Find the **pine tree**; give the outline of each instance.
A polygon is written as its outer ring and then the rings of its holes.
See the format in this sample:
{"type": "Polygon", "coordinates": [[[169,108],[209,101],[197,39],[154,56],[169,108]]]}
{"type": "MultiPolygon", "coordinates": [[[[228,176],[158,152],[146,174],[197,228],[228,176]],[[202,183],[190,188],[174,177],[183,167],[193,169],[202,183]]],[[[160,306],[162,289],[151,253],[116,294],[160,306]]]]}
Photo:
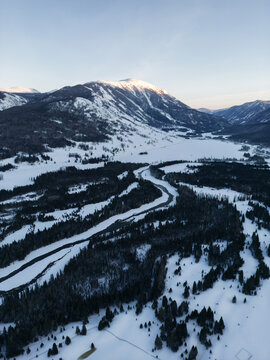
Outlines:
{"type": "Polygon", "coordinates": [[[221,317],[219,322],[219,326],[221,330],[224,330],[225,329],[225,325],[222,317],[221,317]]]}
{"type": "Polygon", "coordinates": [[[106,315],[105,315],[107,320],[110,322],[111,322],[114,316],[112,312],[108,306],[106,309],[106,315]]]}
{"type": "Polygon", "coordinates": [[[142,303],[138,301],[136,304],[136,315],[138,315],[142,312],[143,306],[143,304],[142,303]]]}
{"type": "Polygon", "coordinates": [[[252,236],[252,242],[250,246],[250,249],[254,256],[260,261],[263,259],[262,251],[260,247],[260,243],[258,234],[255,231],[252,236]]]}
{"type": "Polygon", "coordinates": [[[192,346],[192,347],[189,354],[188,360],[196,360],[198,353],[197,347],[196,346],[192,346]]]}
{"type": "Polygon", "coordinates": [[[200,332],[199,335],[199,339],[202,344],[205,344],[207,340],[207,336],[206,338],[207,334],[206,329],[203,327],[200,332]]]}
{"type": "Polygon", "coordinates": [[[82,329],[80,333],[81,335],[85,336],[87,334],[87,330],[85,324],[83,324],[82,329]]]}
{"type": "Polygon", "coordinates": [[[242,285],[244,281],[243,270],[240,270],[239,273],[239,283],[242,285]]]}
{"type": "Polygon", "coordinates": [[[203,307],[203,308],[198,315],[197,320],[197,321],[200,326],[204,326],[206,324],[207,318],[207,312],[205,307],[203,307]]]}
{"type": "Polygon", "coordinates": [[[173,301],[172,301],[170,305],[171,309],[172,316],[175,317],[177,316],[177,304],[175,300],[173,301]]]}
{"type": "Polygon", "coordinates": [[[162,303],[162,305],[165,309],[168,305],[168,301],[166,296],[163,296],[162,303]]]}
{"type": "Polygon", "coordinates": [[[109,323],[105,316],[100,320],[100,321],[98,325],[98,330],[100,331],[104,329],[104,328],[109,326],[109,323]]]}
{"type": "Polygon", "coordinates": [[[215,321],[214,324],[214,329],[213,327],[214,334],[218,334],[219,332],[219,322],[215,321]]]}
{"type": "Polygon", "coordinates": [[[58,349],[56,343],[53,344],[51,355],[52,354],[53,355],[57,355],[58,353],[58,349]]]}
{"type": "Polygon", "coordinates": [[[157,304],[157,299],[154,299],[153,303],[152,304],[152,309],[157,309],[158,303],[157,304]]]}
{"type": "Polygon", "coordinates": [[[269,279],[270,275],[270,271],[268,266],[266,265],[264,261],[260,261],[259,264],[257,271],[258,271],[258,276],[259,276],[263,279],[269,279]]]}
{"type": "Polygon", "coordinates": [[[183,295],[186,300],[189,296],[189,288],[186,284],[185,289],[183,295]]]}
{"type": "Polygon", "coordinates": [[[178,308],[178,316],[183,316],[183,315],[188,313],[189,307],[189,306],[187,301],[183,301],[178,308]]]}
{"type": "Polygon", "coordinates": [[[155,346],[157,350],[160,350],[162,347],[162,342],[159,336],[157,334],[155,341],[155,346]]]}
{"type": "Polygon", "coordinates": [[[209,323],[213,323],[214,319],[214,314],[211,308],[209,307],[208,306],[207,313],[207,320],[209,323]]]}
{"type": "Polygon", "coordinates": [[[202,291],[203,287],[203,285],[201,281],[199,279],[197,286],[197,291],[200,291],[198,292],[202,291]]]}

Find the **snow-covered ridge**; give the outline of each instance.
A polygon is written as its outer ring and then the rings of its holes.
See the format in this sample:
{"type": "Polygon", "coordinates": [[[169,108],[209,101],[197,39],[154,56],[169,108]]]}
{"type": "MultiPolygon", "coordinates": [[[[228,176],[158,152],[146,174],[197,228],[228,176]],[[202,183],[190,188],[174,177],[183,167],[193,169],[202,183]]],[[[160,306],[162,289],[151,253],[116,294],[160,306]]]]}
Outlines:
{"type": "Polygon", "coordinates": [[[229,108],[221,109],[212,111],[211,113],[215,115],[222,116],[233,123],[240,124],[244,124],[248,123],[253,120],[254,117],[260,113],[270,108],[270,101],[268,100],[255,100],[257,101],[248,102],[240,105],[236,105],[229,108]]]}
{"type": "MultiPolygon", "coordinates": [[[[64,91],[68,91],[76,101],[75,105],[76,110],[80,109],[80,113],[92,111],[91,117],[97,115],[107,122],[111,128],[111,126],[115,120],[118,125],[127,119],[129,123],[133,123],[137,122],[136,126],[143,123],[159,129],[182,130],[184,127],[193,131],[207,132],[220,129],[228,125],[227,121],[208,114],[204,114],[190,108],[179,100],[162,89],[144,81],[135,79],[129,79],[117,81],[92,81],[64,91]]],[[[67,105],[61,103],[59,107],[67,105]]],[[[68,106],[73,105],[69,102],[68,106]]]]}
{"type": "Polygon", "coordinates": [[[96,82],[106,84],[111,86],[120,88],[132,91],[137,90],[143,91],[144,90],[148,90],[153,91],[159,94],[166,94],[168,93],[164,90],[158,87],[144,81],[131,78],[130,79],[126,79],[117,81],[107,81],[101,80],[96,82]]]}
{"type": "Polygon", "coordinates": [[[10,88],[0,88],[1,93],[2,92],[13,93],[39,93],[39,91],[33,88],[16,87],[12,87],[10,88]]]}

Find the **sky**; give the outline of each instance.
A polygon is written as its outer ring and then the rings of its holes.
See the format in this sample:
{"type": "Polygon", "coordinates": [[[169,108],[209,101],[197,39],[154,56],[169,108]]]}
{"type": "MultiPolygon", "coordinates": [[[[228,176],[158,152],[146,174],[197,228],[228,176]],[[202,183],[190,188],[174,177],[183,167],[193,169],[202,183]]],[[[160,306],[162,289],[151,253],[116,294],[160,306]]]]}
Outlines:
{"type": "Polygon", "coordinates": [[[270,0],[74,0],[0,0],[0,88],[18,86],[35,88],[42,92],[95,80],[118,80],[128,78],[134,78],[144,80],[162,88],[192,107],[220,108],[258,99],[270,100],[270,0]]]}

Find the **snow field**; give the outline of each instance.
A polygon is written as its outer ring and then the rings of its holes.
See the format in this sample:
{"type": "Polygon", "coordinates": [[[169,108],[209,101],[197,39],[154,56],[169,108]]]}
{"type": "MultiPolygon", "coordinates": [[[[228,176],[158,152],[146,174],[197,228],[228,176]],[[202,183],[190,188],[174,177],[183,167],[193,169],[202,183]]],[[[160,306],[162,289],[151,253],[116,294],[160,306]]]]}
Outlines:
{"type": "MultiPolygon", "coordinates": [[[[212,337],[212,354],[198,340],[197,331],[193,332],[193,322],[189,321],[188,328],[190,336],[187,340],[189,350],[193,344],[197,346],[199,351],[198,360],[226,360],[234,358],[244,348],[256,359],[269,360],[270,350],[268,336],[270,329],[269,295],[270,289],[270,281],[265,279],[256,297],[247,296],[238,291],[236,282],[218,280],[213,288],[194,296],[189,295],[190,309],[200,309],[210,306],[216,312],[215,318],[223,317],[226,328],[219,341],[212,337]],[[233,305],[232,300],[233,295],[237,295],[237,303],[233,305]],[[247,303],[242,303],[246,296],[247,303]]],[[[162,350],[152,353],[155,337],[159,330],[160,325],[149,303],[137,317],[134,308],[115,317],[108,331],[99,332],[96,327],[103,314],[90,316],[87,336],[74,336],[76,324],[68,324],[64,333],[73,338],[70,346],[63,346],[58,356],[64,359],[76,359],[90,347],[92,341],[98,349],[91,355],[91,359],[103,360],[109,358],[120,360],[126,360],[128,354],[129,360],[148,359],[157,355],[159,359],[170,360],[178,359],[182,348],[175,354],[164,345],[162,350]],[[152,324],[150,333],[147,329],[139,329],[139,325],[150,320],[152,324]]],[[[113,137],[109,146],[113,145],[118,151],[113,158],[123,161],[158,163],[162,161],[177,160],[188,160],[195,161],[203,157],[222,158],[227,157],[240,159],[243,155],[239,145],[215,139],[185,139],[165,138],[161,132],[155,139],[156,143],[148,143],[146,139],[137,134],[129,137],[134,141],[130,148],[121,149],[118,137],[113,137]],[[156,147],[157,143],[164,146],[156,147]],[[148,154],[138,154],[144,151],[148,154]]],[[[15,186],[29,184],[35,176],[48,171],[55,171],[63,167],[73,165],[80,168],[92,168],[104,165],[103,163],[83,165],[68,157],[68,152],[75,152],[74,148],[54,149],[49,155],[54,161],[35,165],[20,164],[17,169],[4,173],[4,180],[0,181],[0,188],[10,189],[15,186]]],[[[63,269],[66,263],[89,243],[82,243],[60,251],[39,262],[0,284],[0,290],[6,291],[27,283],[43,271],[50,263],[55,262],[36,282],[42,284],[63,269]]],[[[150,204],[143,205],[139,208],[112,217],[85,232],[34,251],[22,261],[17,261],[1,271],[1,276],[5,276],[29,261],[67,243],[71,244],[78,240],[86,239],[90,236],[105,229],[116,221],[127,220],[137,220],[146,216],[140,212],[146,212],[168,200],[168,194],[162,191],[162,196],[150,204]]],[[[203,256],[198,264],[193,258],[181,259],[182,275],[174,275],[175,263],[179,258],[176,254],[168,259],[165,295],[177,301],[178,305],[183,301],[183,284],[186,280],[190,286],[201,278],[202,271],[207,272],[211,270],[203,256]]],[[[248,208],[248,200],[239,200],[243,194],[227,189],[219,190],[205,187],[201,188],[186,184],[182,184],[192,187],[197,193],[228,198],[229,202],[234,202],[238,210],[244,214],[248,208]]],[[[136,170],[137,175],[165,188],[172,196],[174,205],[177,194],[176,190],[164,181],[155,179],[147,168],[136,170]]],[[[17,357],[18,360],[34,359],[39,343],[44,342],[44,348],[39,350],[39,359],[47,359],[47,352],[54,342],[43,338],[38,344],[31,344],[31,354],[17,357]]],[[[245,249],[240,255],[244,260],[243,270],[245,278],[253,274],[257,265],[257,260],[253,258],[249,250],[245,249]]],[[[270,232],[262,228],[258,232],[264,256],[270,241],[270,232]]],[[[29,228],[25,227],[5,238],[5,242],[22,240],[29,228]]],[[[244,223],[244,232],[247,236],[247,242],[257,227],[247,218],[244,223]]],[[[182,163],[162,168],[165,172],[189,170],[182,163]]],[[[86,205],[80,212],[81,216],[85,216],[96,209],[95,206],[105,206],[100,203],[86,205]]],[[[50,213],[57,219],[68,215],[72,209],[50,213]]],[[[96,144],[97,156],[104,154],[103,145],[96,144]]],[[[148,248],[138,249],[137,257],[144,256],[148,248]]],[[[124,195],[135,187],[134,183],[120,195],[124,195]]],[[[265,258],[266,265],[270,266],[270,258],[265,258]]],[[[77,147],[76,152],[85,153],[77,147]]],[[[36,224],[37,229],[42,225],[36,224]]]]}

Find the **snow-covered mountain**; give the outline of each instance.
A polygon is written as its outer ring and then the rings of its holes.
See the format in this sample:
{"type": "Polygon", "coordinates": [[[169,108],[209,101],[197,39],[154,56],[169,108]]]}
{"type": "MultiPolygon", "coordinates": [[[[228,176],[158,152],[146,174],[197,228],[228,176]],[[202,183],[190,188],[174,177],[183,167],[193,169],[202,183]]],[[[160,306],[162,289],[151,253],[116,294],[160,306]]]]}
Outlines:
{"type": "Polygon", "coordinates": [[[225,118],[234,124],[244,124],[249,122],[261,112],[270,108],[270,101],[268,101],[256,100],[256,101],[244,103],[245,104],[234,106],[229,108],[217,110],[212,111],[211,113],[225,118]]]}
{"type": "Polygon", "coordinates": [[[43,152],[47,146],[55,148],[70,145],[72,141],[94,142],[99,141],[105,141],[113,137],[122,136],[126,143],[134,140],[130,139],[135,136],[152,141],[163,133],[163,137],[169,133],[178,134],[197,134],[219,130],[229,126],[228,121],[220,117],[202,113],[189,107],[163,90],[140,80],[130,79],[119,81],[101,81],[89,82],[82,85],[68,86],[50,93],[31,95],[27,104],[2,111],[0,115],[0,128],[8,132],[8,137],[0,134],[0,142],[10,156],[15,152],[12,144],[16,145],[16,151],[43,152]],[[20,126],[20,132],[16,131],[20,126]]]}
{"type": "Polygon", "coordinates": [[[0,92],[0,111],[16,106],[20,106],[27,103],[27,101],[24,97],[10,93],[0,92]]]}
{"type": "Polygon", "coordinates": [[[35,89],[31,88],[17,87],[13,87],[9,88],[0,88],[0,92],[13,93],[25,93],[23,94],[30,93],[39,93],[39,91],[35,89]]]}
{"type": "Polygon", "coordinates": [[[111,128],[127,122],[132,123],[137,122],[147,124],[154,127],[168,130],[169,129],[183,127],[199,132],[211,131],[220,129],[227,125],[226,121],[221,118],[210,116],[192,109],[165,91],[155,86],[140,80],[132,79],[117,81],[95,81],[76,86],[63,88],[46,97],[43,101],[55,101],[54,108],[60,111],[66,111],[74,113],[78,112],[82,113],[89,119],[95,117],[106,122],[111,128]]]}

